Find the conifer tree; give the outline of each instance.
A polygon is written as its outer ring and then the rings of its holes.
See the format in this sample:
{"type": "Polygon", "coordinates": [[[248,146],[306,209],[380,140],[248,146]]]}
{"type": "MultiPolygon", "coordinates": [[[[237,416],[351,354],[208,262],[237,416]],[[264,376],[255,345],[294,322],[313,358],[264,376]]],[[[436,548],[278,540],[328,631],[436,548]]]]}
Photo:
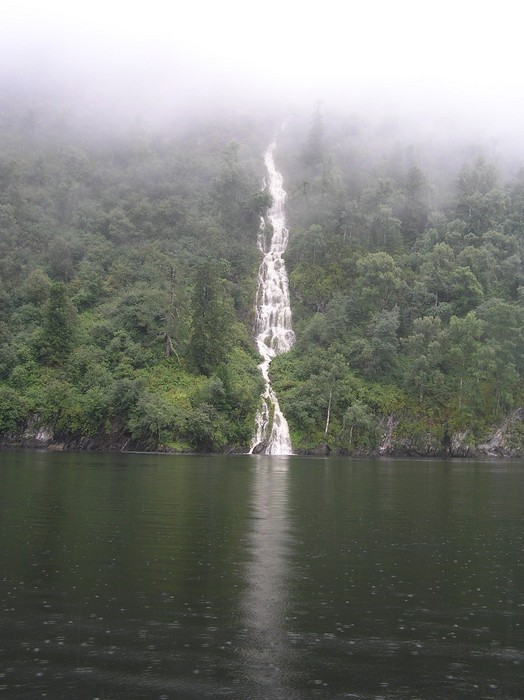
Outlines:
{"type": "Polygon", "coordinates": [[[230,344],[231,317],[231,306],[223,285],[223,281],[220,277],[219,266],[215,261],[208,260],[201,265],[197,272],[192,302],[193,323],[190,347],[190,353],[194,366],[200,373],[209,376],[217,371],[221,364],[225,361],[230,344]]]}
{"type": "Polygon", "coordinates": [[[68,296],[66,285],[60,281],[51,286],[48,301],[45,312],[42,343],[42,353],[44,361],[51,365],[61,365],[70,353],[73,347],[74,341],[75,314],[73,305],[68,296]]]}

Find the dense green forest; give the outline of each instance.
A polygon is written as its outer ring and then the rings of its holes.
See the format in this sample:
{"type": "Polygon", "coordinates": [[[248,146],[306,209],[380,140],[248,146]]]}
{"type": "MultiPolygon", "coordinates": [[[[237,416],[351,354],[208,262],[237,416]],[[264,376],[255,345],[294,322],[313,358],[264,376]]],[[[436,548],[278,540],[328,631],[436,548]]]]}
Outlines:
{"type": "Polygon", "coordinates": [[[248,120],[199,121],[150,134],[137,127],[124,130],[75,121],[68,113],[3,104],[0,119],[0,263],[2,308],[0,322],[0,429],[7,438],[25,433],[30,442],[33,435],[76,446],[107,446],[193,450],[245,449],[250,441],[255,412],[262,386],[251,336],[251,322],[258,256],[255,243],[261,215],[267,206],[267,196],[260,191],[264,167],[259,156],[268,137],[248,120]]]}
{"type": "MultiPolygon", "coordinates": [[[[253,339],[253,308],[259,252],[256,243],[260,218],[271,202],[260,186],[264,175],[263,152],[274,135],[274,123],[257,117],[208,117],[153,129],[96,125],[65,111],[5,98],[0,107],[0,427],[4,444],[58,444],[87,448],[198,450],[247,450],[262,386],[253,339]]],[[[524,172],[511,160],[478,145],[416,137],[390,122],[369,122],[354,115],[322,115],[319,105],[310,116],[292,118],[279,137],[275,157],[285,179],[290,242],[286,257],[297,341],[292,351],[272,362],[272,378],[297,451],[444,453],[466,454],[501,430],[496,448],[507,453],[522,451],[524,391],[524,172]]]]}
{"type": "Polygon", "coordinates": [[[507,453],[522,452],[523,436],[524,302],[524,172],[513,156],[498,154],[498,166],[485,156],[490,147],[448,138],[424,140],[386,121],[373,127],[356,117],[325,120],[318,105],[310,122],[303,125],[301,137],[284,134],[281,155],[290,194],[288,208],[293,233],[287,255],[297,341],[290,355],[278,357],[273,364],[276,390],[292,429],[294,448],[311,449],[322,443],[340,451],[382,450],[415,454],[474,454],[474,447],[493,438],[496,426],[503,427],[490,447],[507,453]]]}

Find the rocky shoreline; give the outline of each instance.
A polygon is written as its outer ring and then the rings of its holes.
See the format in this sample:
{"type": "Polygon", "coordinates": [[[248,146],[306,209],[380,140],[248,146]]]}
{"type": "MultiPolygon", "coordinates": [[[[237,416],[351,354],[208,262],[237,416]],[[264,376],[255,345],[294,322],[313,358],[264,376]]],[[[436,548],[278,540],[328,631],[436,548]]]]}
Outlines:
{"type": "Polygon", "coordinates": [[[406,418],[401,422],[397,416],[392,415],[383,420],[380,427],[382,434],[379,447],[373,450],[352,452],[332,449],[328,443],[323,443],[305,453],[319,456],[351,454],[355,456],[427,457],[450,458],[513,458],[524,457],[524,407],[514,411],[499,425],[492,428],[482,440],[476,440],[468,430],[451,433],[444,432],[442,437],[428,431],[408,432],[401,426],[406,424],[406,418]]]}
{"type": "MultiPolygon", "coordinates": [[[[428,431],[406,432],[405,428],[406,420],[401,421],[396,415],[387,416],[381,423],[381,438],[377,449],[353,451],[333,448],[328,442],[322,442],[312,448],[297,450],[297,454],[323,456],[357,456],[420,457],[453,458],[515,458],[524,457],[524,407],[514,411],[499,425],[492,428],[482,441],[474,440],[468,430],[439,436],[428,431]]],[[[94,436],[56,436],[51,427],[35,424],[18,434],[8,434],[0,438],[0,446],[4,448],[45,449],[52,451],[102,451],[176,453],[180,451],[168,446],[134,441],[129,434],[116,427],[111,433],[94,436]]],[[[249,447],[230,446],[222,452],[237,453],[249,452],[249,447]]]]}

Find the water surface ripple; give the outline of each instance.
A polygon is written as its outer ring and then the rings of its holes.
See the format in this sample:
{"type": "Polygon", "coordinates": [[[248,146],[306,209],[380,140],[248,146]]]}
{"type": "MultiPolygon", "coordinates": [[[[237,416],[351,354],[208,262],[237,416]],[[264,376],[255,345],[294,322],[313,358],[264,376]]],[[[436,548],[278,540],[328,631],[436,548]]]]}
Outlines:
{"type": "Polygon", "coordinates": [[[365,460],[303,458],[296,456],[196,456],[72,454],[0,451],[0,697],[12,698],[93,699],[287,698],[441,700],[517,700],[524,696],[524,463],[512,462],[365,460]]]}

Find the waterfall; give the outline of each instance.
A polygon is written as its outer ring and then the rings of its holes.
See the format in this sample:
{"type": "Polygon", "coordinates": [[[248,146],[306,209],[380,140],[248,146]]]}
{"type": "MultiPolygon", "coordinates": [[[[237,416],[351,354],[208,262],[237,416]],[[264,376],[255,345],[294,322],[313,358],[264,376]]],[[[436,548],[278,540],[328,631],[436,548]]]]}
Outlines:
{"type": "Polygon", "coordinates": [[[285,225],[284,205],[286,197],[282,175],[276,170],[273,154],[277,143],[273,141],[265,154],[264,159],[268,175],[267,187],[272,199],[272,205],[267,214],[267,222],[262,218],[258,236],[258,246],[263,255],[259,269],[256,302],[256,343],[263,360],[259,367],[265,382],[265,389],[261,397],[261,404],[255,420],[255,434],[253,438],[250,452],[278,455],[292,454],[292,448],[288,425],[272,387],[269,375],[269,366],[275,356],[289,350],[294,342],[294,335],[291,325],[291,315],[287,274],[282,256],[286,249],[288,240],[288,230],[285,225]]]}

